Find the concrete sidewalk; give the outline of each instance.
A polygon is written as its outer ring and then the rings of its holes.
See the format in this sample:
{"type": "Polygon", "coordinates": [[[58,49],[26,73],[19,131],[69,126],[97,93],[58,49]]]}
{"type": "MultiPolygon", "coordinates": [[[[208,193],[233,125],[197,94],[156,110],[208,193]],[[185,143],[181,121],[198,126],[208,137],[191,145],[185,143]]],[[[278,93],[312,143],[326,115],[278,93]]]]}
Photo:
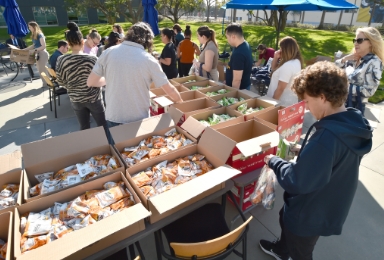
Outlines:
{"type": "MultiPolygon", "coordinates": [[[[344,226],[343,234],[339,236],[324,237],[320,238],[314,252],[314,259],[341,260],[379,259],[383,257],[384,253],[383,243],[384,239],[384,166],[382,168],[384,148],[384,125],[377,122],[384,122],[384,104],[379,105],[370,105],[366,115],[375,127],[372,150],[362,161],[360,168],[359,186],[348,218],[344,226]]],[[[13,84],[8,82],[14,76],[13,72],[7,77],[4,72],[0,72],[0,155],[20,149],[21,144],[35,141],[77,131],[79,126],[71,106],[67,95],[61,96],[61,106],[57,106],[58,119],[54,119],[54,111],[50,112],[48,90],[41,88],[42,84],[41,80],[29,81],[23,81],[28,75],[27,70],[23,70],[13,84]]],[[[250,231],[248,235],[248,259],[274,259],[259,250],[258,242],[261,239],[277,239],[280,235],[280,228],[278,222],[278,212],[283,205],[282,196],[283,190],[278,187],[274,210],[266,211],[262,207],[258,207],[250,213],[255,218],[250,224],[250,231]]],[[[154,237],[150,236],[142,240],[141,243],[147,259],[155,259],[155,250],[154,237]]],[[[234,207],[228,202],[227,211],[227,218],[231,220],[235,213],[234,207]]],[[[306,113],[305,130],[311,125],[312,119],[310,115],[306,113]]],[[[232,256],[227,259],[239,259],[232,256]]],[[[34,67],[37,76],[38,72],[34,67]]],[[[93,126],[97,125],[93,121],[93,126]]],[[[236,225],[240,224],[239,220],[236,225]]]]}

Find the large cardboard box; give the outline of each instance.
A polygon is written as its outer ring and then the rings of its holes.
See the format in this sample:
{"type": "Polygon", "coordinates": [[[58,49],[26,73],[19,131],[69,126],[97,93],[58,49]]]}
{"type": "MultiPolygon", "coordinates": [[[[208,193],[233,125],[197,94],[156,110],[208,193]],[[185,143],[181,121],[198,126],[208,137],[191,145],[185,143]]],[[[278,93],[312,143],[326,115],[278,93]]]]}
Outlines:
{"type": "Polygon", "coordinates": [[[30,55],[29,50],[22,50],[12,45],[8,45],[10,44],[7,45],[11,48],[10,60],[16,62],[18,62],[26,64],[33,64],[36,62],[35,57],[35,55],[30,55]]]}
{"type": "Polygon", "coordinates": [[[120,164],[120,167],[106,174],[109,174],[115,172],[123,172],[125,169],[123,164],[114,148],[110,145],[108,143],[103,127],[98,127],[89,129],[35,142],[21,145],[22,154],[23,156],[25,173],[23,187],[23,203],[39,199],[42,197],[50,195],[54,192],[31,197],[29,192],[30,188],[39,183],[35,176],[47,172],[56,172],[64,168],[77,163],[83,163],[93,156],[98,155],[107,154],[114,155],[120,164]]]}
{"type": "Polygon", "coordinates": [[[175,214],[180,210],[209,195],[221,189],[225,186],[225,181],[239,174],[239,171],[225,165],[227,159],[227,155],[224,148],[230,144],[229,140],[223,136],[217,135],[213,129],[208,128],[203,134],[200,140],[199,144],[183,148],[176,153],[171,153],[154,158],[136,166],[127,169],[127,177],[133,187],[143,203],[152,214],[149,219],[150,223],[156,222],[170,215],[175,214]],[[131,176],[144,170],[149,167],[154,166],[163,161],[171,162],[179,158],[195,154],[197,153],[202,154],[216,169],[171,189],[163,193],[147,199],[138,187],[134,183],[131,176]]]}
{"type": "MultiPolygon", "coordinates": [[[[151,103],[150,111],[152,115],[159,115],[168,112],[168,110],[169,106],[173,104],[172,99],[168,96],[162,96],[160,97],[152,98],[151,103]]],[[[187,101],[207,97],[204,94],[195,90],[191,91],[192,90],[186,89],[189,91],[181,92],[180,95],[181,97],[184,102],[187,101]]]]}
{"type": "MultiPolygon", "coordinates": [[[[15,152],[8,154],[0,156],[0,191],[2,190],[4,185],[9,184],[19,184],[19,192],[17,201],[17,205],[21,205],[23,189],[22,188],[22,173],[21,154],[20,150],[15,152]]],[[[13,212],[16,206],[12,206],[0,210],[0,214],[10,211],[13,212]]]]}
{"type": "Polygon", "coordinates": [[[259,99],[267,102],[275,106],[278,106],[280,102],[280,101],[267,96],[262,96],[257,99],[259,99]]]}
{"type": "Polygon", "coordinates": [[[179,78],[175,78],[170,80],[171,83],[176,86],[177,85],[186,83],[191,82],[196,82],[204,80],[207,80],[207,78],[199,76],[193,75],[189,76],[179,78]]]}
{"type": "Polygon", "coordinates": [[[202,87],[201,89],[208,88],[214,86],[219,86],[223,84],[215,81],[206,79],[207,80],[198,81],[196,82],[184,83],[183,86],[191,90],[193,86],[202,87]]]}
{"type": "Polygon", "coordinates": [[[214,114],[218,115],[227,114],[231,116],[236,118],[210,126],[213,129],[217,129],[239,123],[244,122],[244,117],[232,109],[228,107],[221,107],[201,112],[190,116],[186,120],[180,127],[184,129],[189,133],[195,138],[198,138],[204,131],[207,127],[198,121],[202,120],[206,120],[214,114]]]}
{"type": "Polygon", "coordinates": [[[213,108],[215,108],[222,107],[217,103],[209,98],[199,98],[201,99],[192,100],[181,103],[175,104],[169,107],[168,111],[170,114],[175,123],[180,126],[189,116],[205,111],[207,111],[213,108]]]}
{"type": "Polygon", "coordinates": [[[216,101],[216,102],[225,97],[227,98],[231,97],[236,98],[238,99],[243,98],[246,100],[259,97],[260,95],[257,94],[251,91],[245,90],[237,90],[239,91],[234,91],[223,94],[218,95],[210,97],[212,99],[216,101]]]}
{"type": "Polygon", "coordinates": [[[204,94],[206,94],[208,92],[216,92],[222,89],[225,89],[231,92],[238,91],[237,89],[224,85],[221,85],[217,86],[213,86],[205,88],[199,89],[197,90],[200,92],[204,94]]]}
{"type": "Polygon", "coordinates": [[[0,237],[3,241],[7,242],[7,252],[5,258],[5,260],[9,260],[14,259],[13,256],[13,213],[11,212],[6,212],[1,214],[0,215],[0,237]]]}
{"type": "Polygon", "coordinates": [[[268,126],[277,130],[277,131],[282,137],[288,141],[293,142],[299,142],[301,136],[304,119],[305,107],[304,100],[294,105],[287,107],[280,106],[266,111],[262,111],[255,116],[255,120],[259,121],[268,126]]]}
{"type": "Polygon", "coordinates": [[[246,121],[251,119],[257,115],[257,114],[262,112],[265,111],[273,109],[275,107],[274,105],[270,103],[265,101],[258,98],[254,98],[256,99],[249,99],[235,104],[228,107],[235,111],[238,116],[242,115],[246,121]],[[240,105],[245,104],[243,103],[247,103],[247,108],[252,108],[263,107],[264,109],[259,111],[255,111],[255,112],[245,115],[240,112],[237,110],[240,105]]]}
{"type": "Polygon", "coordinates": [[[250,120],[245,122],[223,128],[217,129],[216,130],[219,135],[224,135],[229,140],[230,144],[225,149],[226,154],[228,159],[227,164],[239,170],[244,174],[254,170],[260,168],[264,165],[264,157],[269,154],[276,154],[276,148],[279,142],[279,134],[273,129],[261,123],[254,120],[250,120]]]}
{"type": "Polygon", "coordinates": [[[14,238],[14,253],[16,260],[29,259],[82,259],[94,253],[104,249],[120,241],[145,229],[144,219],[151,214],[145,209],[129,183],[121,172],[117,172],[68,189],[31,202],[18,207],[15,211],[14,238]],[[63,203],[71,201],[89,190],[96,189],[103,189],[103,184],[109,181],[115,181],[113,182],[123,181],[134,197],[135,205],[89,226],[68,234],[59,239],[35,249],[25,254],[21,254],[20,245],[21,236],[20,227],[20,219],[22,214],[29,212],[39,212],[53,206],[55,202],[63,203]]]}
{"type": "MultiPolygon", "coordinates": [[[[119,154],[120,158],[123,162],[126,168],[130,167],[123,159],[121,156],[121,152],[123,152],[124,148],[129,147],[137,146],[143,140],[149,137],[163,135],[167,132],[176,127],[177,132],[183,134],[187,138],[196,143],[196,139],[192,136],[185,132],[181,127],[175,126],[170,114],[166,113],[159,116],[152,117],[141,121],[134,122],[127,124],[117,126],[110,129],[111,134],[115,142],[115,146],[119,154]]],[[[178,152],[176,150],[169,152],[178,152]]]]}

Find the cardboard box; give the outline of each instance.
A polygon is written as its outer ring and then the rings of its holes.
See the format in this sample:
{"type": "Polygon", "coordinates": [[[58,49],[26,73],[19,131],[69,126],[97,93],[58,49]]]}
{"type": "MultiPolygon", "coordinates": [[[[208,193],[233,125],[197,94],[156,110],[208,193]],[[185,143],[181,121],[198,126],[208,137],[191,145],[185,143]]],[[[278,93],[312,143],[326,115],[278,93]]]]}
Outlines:
{"type": "Polygon", "coordinates": [[[222,85],[221,83],[206,79],[206,80],[194,82],[186,83],[183,84],[183,86],[191,90],[192,87],[195,86],[199,86],[205,88],[211,87],[214,86],[218,86],[222,85]]]}
{"type": "MultiPolygon", "coordinates": [[[[242,211],[244,211],[252,206],[250,195],[251,197],[251,195],[254,191],[257,182],[254,182],[244,187],[244,196],[243,200],[242,211]]],[[[240,205],[240,187],[234,186],[231,190],[232,194],[233,193],[237,204],[240,205]]],[[[228,200],[233,204],[232,200],[228,197],[228,200]]]]}
{"type": "Polygon", "coordinates": [[[175,78],[170,80],[171,83],[176,86],[177,85],[186,83],[194,81],[196,82],[204,80],[207,80],[207,78],[199,76],[193,75],[189,76],[179,78],[175,78]]]}
{"type": "Polygon", "coordinates": [[[221,107],[218,103],[209,98],[199,98],[201,99],[192,100],[181,103],[175,104],[169,107],[168,111],[170,114],[175,123],[179,126],[190,116],[201,112],[211,110],[209,109],[221,107]]]}
{"type": "Polygon", "coordinates": [[[279,104],[279,100],[277,100],[267,96],[262,96],[257,99],[259,99],[267,102],[275,106],[278,106],[279,104]]]}
{"type": "Polygon", "coordinates": [[[257,115],[259,113],[265,111],[270,110],[274,108],[274,105],[270,103],[263,100],[258,99],[260,98],[257,98],[253,99],[249,99],[232,105],[228,107],[232,109],[236,112],[236,114],[240,116],[244,116],[244,118],[246,121],[251,119],[257,115]],[[240,112],[237,110],[240,105],[245,104],[243,103],[247,103],[247,107],[250,108],[262,107],[265,109],[258,111],[256,111],[252,113],[245,115],[240,112]]]}
{"type": "MultiPolygon", "coordinates": [[[[10,184],[19,184],[19,193],[17,201],[17,205],[21,205],[23,191],[22,186],[22,173],[21,154],[20,150],[15,152],[8,154],[0,156],[0,192],[3,188],[3,185],[10,184]]],[[[13,212],[16,206],[11,206],[0,210],[0,214],[7,212],[13,212]]]]}
{"type": "Polygon", "coordinates": [[[29,259],[42,259],[42,255],[46,259],[82,259],[94,253],[104,249],[120,241],[145,229],[144,219],[151,214],[144,208],[132,187],[121,172],[117,172],[70,188],[18,207],[15,211],[14,238],[15,251],[15,255],[16,260],[29,259]],[[109,181],[120,181],[122,180],[133,195],[136,203],[135,205],[89,226],[68,234],[59,239],[21,255],[20,244],[21,235],[20,230],[20,221],[21,215],[27,212],[39,212],[53,206],[55,202],[61,203],[70,201],[83,194],[88,190],[103,188],[103,184],[109,181]]]}
{"type": "Polygon", "coordinates": [[[243,98],[246,100],[259,97],[260,95],[257,94],[253,92],[246,90],[247,91],[239,90],[237,91],[229,92],[227,93],[214,96],[210,97],[211,99],[216,101],[216,102],[225,97],[227,98],[231,97],[236,98],[238,99],[243,98]]]}
{"type": "Polygon", "coordinates": [[[207,127],[198,121],[202,120],[206,120],[214,114],[220,115],[225,114],[236,117],[236,118],[210,126],[213,129],[217,129],[239,123],[244,122],[244,117],[240,114],[233,110],[228,107],[221,107],[219,108],[212,109],[208,111],[204,111],[190,116],[186,120],[180,127],[184,129],[189,133],[195,138],[197,138],[203,133],[206,128],[207,127]]]}
{"type": "MultiPolygon", "coordinates": [[[[168,110],[169,106],[173,104],[172,99],[168,96],[164,96],[160,97],[151,99],[151,103],[150,112],[154,114],[155,115],[159,115],[168,112],[168,110]]],[[[195,90],[193,91],[186,89],[189,91],[181,92],[180,95],[183,100],[183,101],[187,101],[207,97],[204,94],[195,90]]]]}
{"type": "Polygon", "coordinates": [[[217,65],[217,69],[219,73],[219,81],[223,82],[224,81],[226,80],[226,71],[227,63],[223,62],[219,60],[217,65]]]}
{"type": "Polygon", "coordinates": [[[140,164],[127,169],[127,177],[133,187],[143,203],[152,214],[149,219],[150,223],[156,222],[170,215],[175,214],[181,209],[186,207],[203,198],[223,188],[225,184],[225,181],[239,174],[239,171],[224,165],[227,158],[227,155],[223,148],[231,144],[228,139],[216,134],[213,129],[207,128],[200,140],[199,144],[179,149],[177,153],[171,153],[156,157],[140,164]],[[131,176],[159,163],[166,160],[171,162],[178,158],[194,154],[196,153],[202,154],[215,168],[215,169],[205,174],[162,193],[148,199],[134,183],[131,176]]]}
{"type": "Polygon", "coordinates": [[[25,173],[23,187],[23,203],[32,201],[50,195],[54,192],[31,197],[29,192],[30,188],[39,183],[35,176],[47,172],[56,172],[64,168],[77,163],[83,163],[94,155],[108,154],[116,156],[117,160],[122,166],[106,174],[109,174],[115,172],[122,172],[125,170],[124,166],[114,148],[109,145],[103,127],[97,127],[93,128],[39,141],[21,145],[21,148],[24,161],[25,173]]]}
{"type": "MultiPolygon", "coordinates": [[[[115,147],[119,154],[121,160],[124,164],[126,168],[130,168],[129,167],[122,158],[120,153],[123,152],[124,148],[127,147],[137,146],[141,141],[149,137],[159,135],[163,135],[171,129],[176,128],[177,132],[183,134],[187,138],[191,140],[196,144],[196,139],[192,136],[185,132],[181,127],[175,126],[170,114],[166,113],[159,116],[157,116],[140,121],[134,122],[127,124],[117,126],[110,129],[111,134],[115,142],[115,147]]],[[[177,152],[177,150],[169,152],[177,152]]]]}
{"type": "Polygon", "coordinates": [[[264,157],[269,154],[276,154],[276,148],[279,142],[279,134],[273,129],[261,123],[254,120],[250,120],[245,122],[223,128],[216,129],[217,133],[226,136],[230,143],[225,149],[228,159],[227,164],[240,171],[244,174],[264,166],[264,157]]]}
{"type": "Polygon", "coordinates": [[[13,213],[11,212],[6,212],[1,214],[0,215],[0,224],[1,222],[0,229],[0,237],[3,241],[7,242],[7,253],[5,259],[5,260],[9,260],[13,259],[13,213]]]}
{"type": "Polygon", "coordinates": [[[11,49],[10,60],[14,62],[17,62],[27,64],[33,64],[36,62],[34,53],[33,55],[31,55],[29,54],[29,50],[22,50],[12,45],[8,45],[11,49]]]}
{"type": "Polygon", "coordinates": [[[205,88],[203,88],[196,91],[198,91],[204,94],[206,94],[208,92],[216,92],[222,89],[225,89],[231,92],[239,91],[237,89],[224,85],[220,85],[218,86],[213,86],[205,88]]]}
{"type": "MultiPolygon", "coordinates": [[[[150,96],[151,98],[156,97],[165,96],[167,95],[165,91],[161,88],[154,88],[149,91],[150,92],[150,96]]],[[[182,92],[189,91],[191,90],[187,88],[182,85],[176,85],[175,87],[180,93],[182,92]]]]}
{"type": "Polygon", "coordinates": [[[276,129],[279,134],[288,141],[293,142],[299,142],[301,136],[304,119],[305,107],[304,101],[288,107],[279,106],[274,108],[267,111],[262,111],[255,116],[255,120],[259,121],[268,126],[272,128],[276,129]]]}

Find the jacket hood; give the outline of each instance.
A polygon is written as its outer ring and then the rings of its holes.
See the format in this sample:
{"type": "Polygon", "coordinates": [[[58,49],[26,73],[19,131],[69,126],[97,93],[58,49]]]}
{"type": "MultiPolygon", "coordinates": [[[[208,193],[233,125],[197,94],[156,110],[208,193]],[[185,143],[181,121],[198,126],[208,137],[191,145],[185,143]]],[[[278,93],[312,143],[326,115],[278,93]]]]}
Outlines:
{"type": "Polygon", "coordinates": [[[372,146],[372,135],[373,129],[370,125],[368,121],[364,118],[359,110],[352,108],[347,108],[347,111],[334,114],[323,118],[314,124],[317,130],[323,128],[328,130],[335,134],[336,137],[356,154],[362,156],[369,152],[372,146]]]}

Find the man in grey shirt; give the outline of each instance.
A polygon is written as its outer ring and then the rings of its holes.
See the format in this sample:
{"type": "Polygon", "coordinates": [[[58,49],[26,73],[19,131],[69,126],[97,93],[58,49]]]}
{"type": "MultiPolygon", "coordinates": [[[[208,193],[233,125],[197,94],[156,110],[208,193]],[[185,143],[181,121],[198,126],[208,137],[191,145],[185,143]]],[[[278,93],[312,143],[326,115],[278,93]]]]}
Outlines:
{"type": "Polygon", "coordinates": [[[99,87],[106,85],[106,102],[108,105],[106,109],[106,119],[109,128],[118,125],[140,120],[149,117],[150,98],[149,93],[150,85],[153,81],[155,87],[162,87],[175,103],[183,102],[176,88],[170,83],[161,68],[158,62],[146,49],[152,49],[154,35],[151,29],[146,23],[138,22],[129,29],[125,40],[122,44],[111,47],[104,51],[96,63],[87,81],[88,86],[99,87]]]}

